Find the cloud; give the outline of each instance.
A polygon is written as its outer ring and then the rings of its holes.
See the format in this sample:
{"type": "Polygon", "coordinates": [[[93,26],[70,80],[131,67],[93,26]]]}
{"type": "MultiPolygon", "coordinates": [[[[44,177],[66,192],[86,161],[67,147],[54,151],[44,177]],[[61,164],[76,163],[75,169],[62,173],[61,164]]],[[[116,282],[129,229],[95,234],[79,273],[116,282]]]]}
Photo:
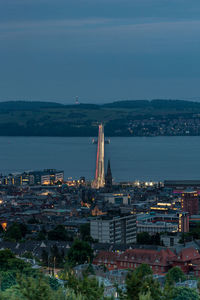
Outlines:
{"type": "Polygon", "coordinates": [[[34,43],[47,47],[51,46],[53,50],[59,43],[64,51],[72,49],[78,46],[80,51],[112,52],[117,53],[121,52],[128,53],[137,53],[135,52],[149,53],[162,51],[170,53],[179,51],[184,52],[188,50],[193,51],[200,50],[200,43],[198,37],[200,33],[200,20],[165,21],[159,20],[155,21],[151,19],[124,19],[102,18],[85,18],[83,19],[73,19],[29,21],[16,22],[5,22],[0,24],[0,40],[10,40],[18,43],[20,39],[34,43]]]}
{"type": "Polygon", "coordinates": [[[21,97],[25,95],[44,99],[53,96],[56,100],[56,95],[64,99],[66,95],[82,94],[85,98],[94,96],[100,98],[112,97],[133,98],[142,95],[146,97],[156,97],[160,95],[181,95],[195,92],[195,97],[200,91],[198,81],[193,78],[200,78],[200,64],[199,60],[200,44],[199,38],[200,30],[200,1],[192,0],[66,0],[0,0],[0,36],[1,46],[0,50],[1,64],[0,76],[1,88],[0,97],[4,96],[21,97]],[[185,85],[188,79],[188,86],[185,85]]]}

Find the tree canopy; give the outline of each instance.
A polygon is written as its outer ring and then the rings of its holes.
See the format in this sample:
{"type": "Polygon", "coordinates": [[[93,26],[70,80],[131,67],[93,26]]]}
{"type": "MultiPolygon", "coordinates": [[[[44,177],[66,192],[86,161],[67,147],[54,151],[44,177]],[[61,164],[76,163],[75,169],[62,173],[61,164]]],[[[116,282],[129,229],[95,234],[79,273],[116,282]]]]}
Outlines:
{"type": "Polygon", "coordinates": [[[170,283],[171,284],[173,284],[180,281],[180,280],[182,281],[186,279],[186,277],[182,270],[177,266],[172,268],[168,271],[168,272],[166,276],[166,281],[170,283]]]}
{"type": "Polygon", "coordinates": [[[89,262],[92,260],[93,256],[93,251],[91,247],[87,242],[78,240],[75,240],[72,245],[67,254],[68,262],[73,266],[75,266],[77,264],[84,264],[85,262],[89,262]]]}

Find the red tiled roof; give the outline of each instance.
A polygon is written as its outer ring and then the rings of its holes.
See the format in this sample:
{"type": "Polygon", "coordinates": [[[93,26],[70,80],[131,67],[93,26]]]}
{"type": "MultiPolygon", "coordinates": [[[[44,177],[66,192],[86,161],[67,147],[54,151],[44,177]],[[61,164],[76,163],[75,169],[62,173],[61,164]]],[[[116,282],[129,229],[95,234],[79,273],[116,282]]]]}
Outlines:
{"type": "Polygon", "coordinates": [[[178,261],[185,262],[193,260],[197,260],[200,259],[200,255],[198,251],[194,248],[190,247],[191,248],[187,248],[183,249],[179,252],[175,258],[172,258],[172,261],[178,261]]]}
{"type": "Polygon", "coordinates": [[[107,251],[100,251],[96,257],[95,257],[93,261],[94,263],[97,262],[105,262],[106,259],[109,262],[113,261],[114,263],[117,260],[118,254],[119,253],[107,251]]]}
{"type": "Polygon", "coordinates": [[[126,261],[136,263],[145,263],[153,265],[168,265],[168,260],[175,256],[175,255],[171,250],[167,249],[163,249],[160,251],[145,249],[131,249],[133,250],[128,250],[126,251],[117,258],[118,261],[126,261]]]}

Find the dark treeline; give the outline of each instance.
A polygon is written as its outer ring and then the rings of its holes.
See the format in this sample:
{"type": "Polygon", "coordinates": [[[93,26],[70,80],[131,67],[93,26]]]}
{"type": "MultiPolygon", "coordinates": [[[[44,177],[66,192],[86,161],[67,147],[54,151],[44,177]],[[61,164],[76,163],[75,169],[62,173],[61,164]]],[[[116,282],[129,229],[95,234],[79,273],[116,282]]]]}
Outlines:
{"type": "Polygon", "coordinates": [[[97,126],[101,121],[105,126],[105,136],[164,136],[191,135],[196,136],[200,135],[200,123],[199,119],[200,111],[200,103],[196,102],[180,100],[135,100],[133,101],[118,101],[111,103],[99,105],[95,104],[90,104],[66,105],[52,102],[30,101],[16,101],[0,102],[0,136],[66,136],[71,137],[86,136],[97,136],[98,133],[97,126]]]}

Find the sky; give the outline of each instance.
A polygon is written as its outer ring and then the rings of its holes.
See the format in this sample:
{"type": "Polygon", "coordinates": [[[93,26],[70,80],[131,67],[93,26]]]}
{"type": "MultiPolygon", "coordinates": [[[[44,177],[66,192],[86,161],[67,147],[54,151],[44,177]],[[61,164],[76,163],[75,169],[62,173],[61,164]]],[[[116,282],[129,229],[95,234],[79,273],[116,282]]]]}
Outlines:
{"type": "Polygon", "coordinates": [[[15,100],[34,100],[55,101],[67,104],[73,103],[77,95],[80,102],[97,103],[104,103],[119,100],[157,99],[183,99],[200,100],[200,0],[195,0],[0,0],[0,101],[15,100]]]}

